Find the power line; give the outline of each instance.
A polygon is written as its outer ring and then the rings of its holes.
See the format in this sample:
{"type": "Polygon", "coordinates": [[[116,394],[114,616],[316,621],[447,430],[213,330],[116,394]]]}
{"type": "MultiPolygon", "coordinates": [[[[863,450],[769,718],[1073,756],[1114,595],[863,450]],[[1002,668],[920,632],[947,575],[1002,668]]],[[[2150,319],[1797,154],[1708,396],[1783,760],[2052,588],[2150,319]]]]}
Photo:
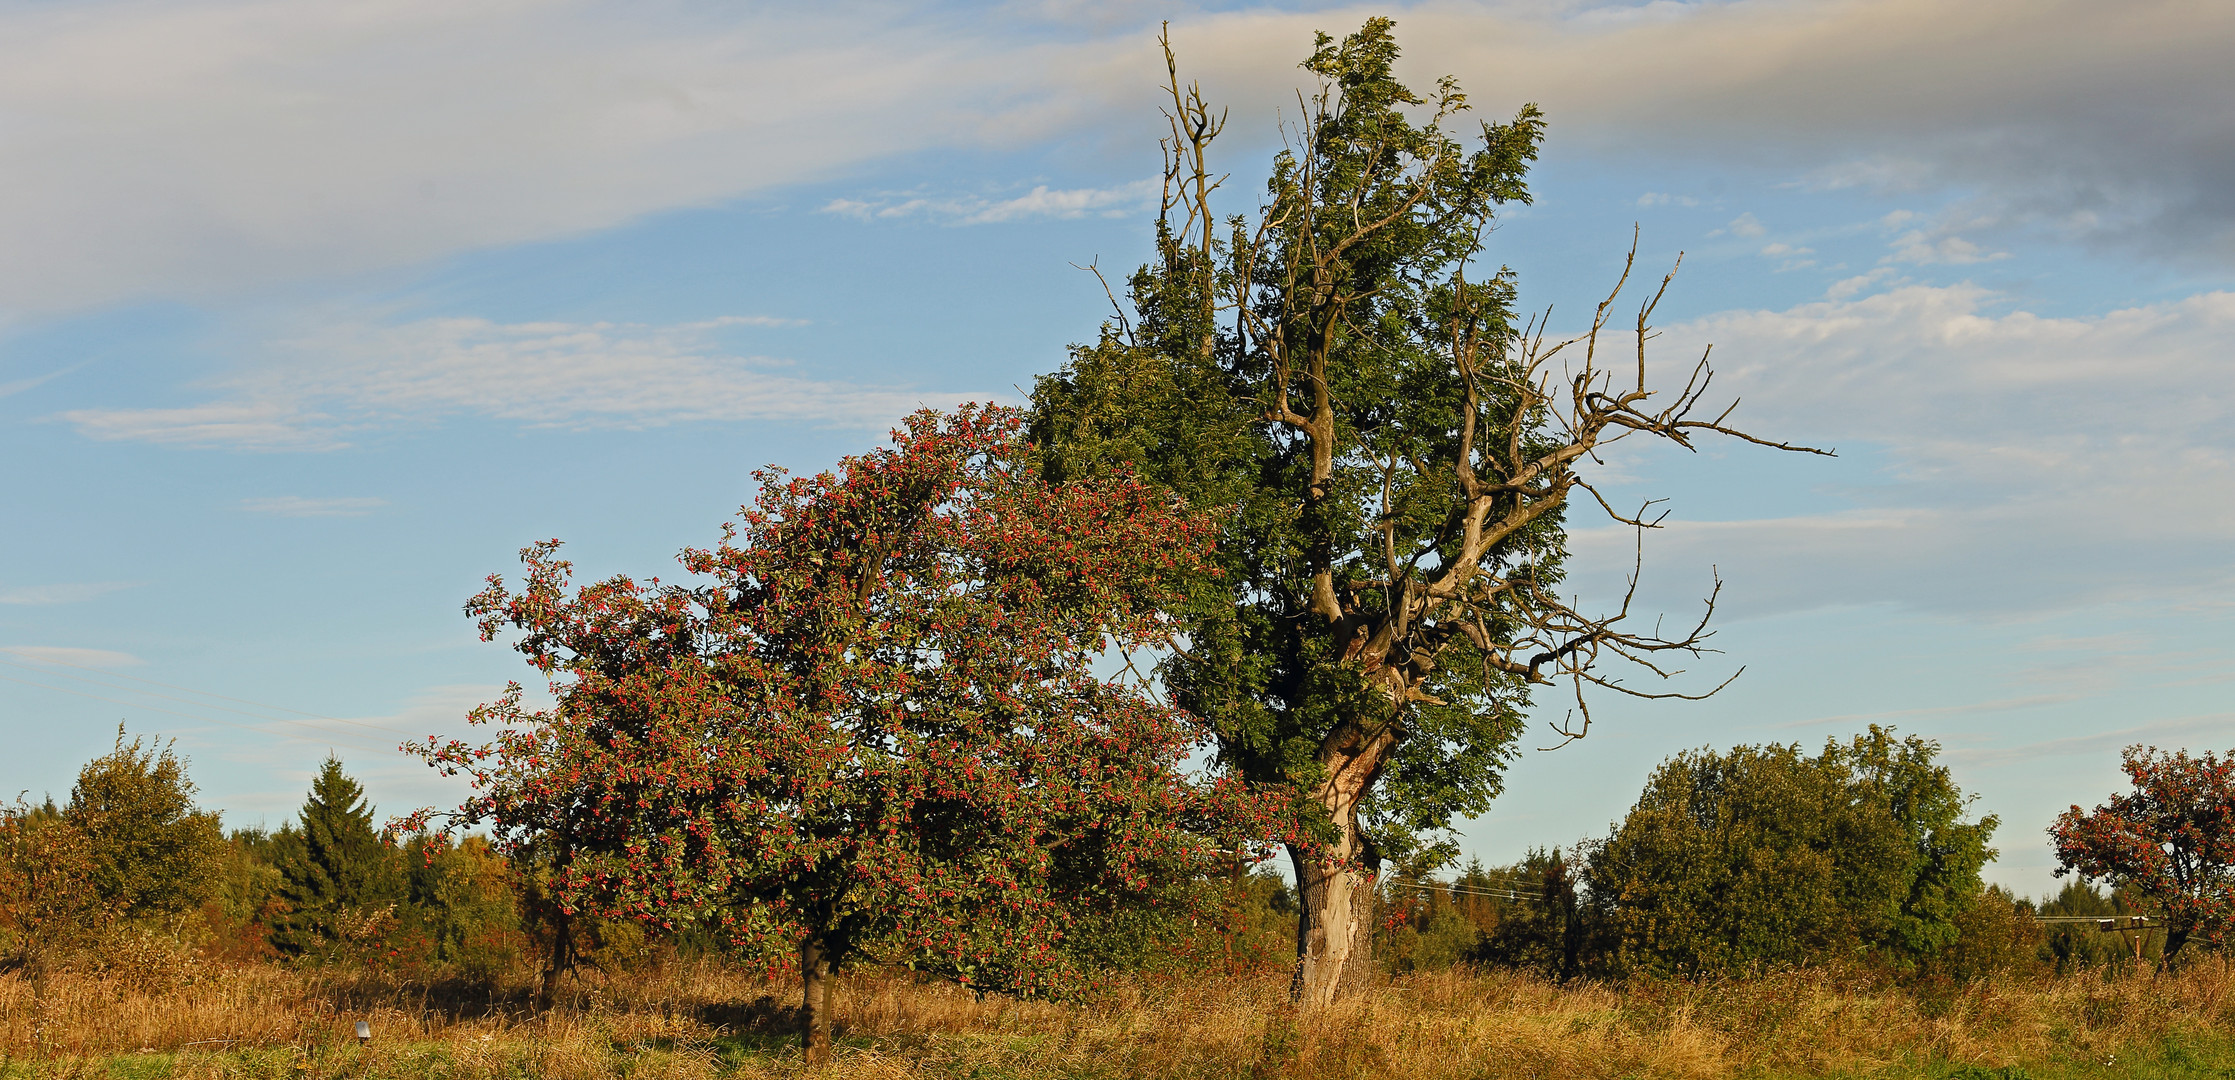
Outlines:
{"type": "Polygon", "coordinates": [[[1439,890],[1459,894],[1503,899],[1542,902],[1545,898],[1540,894],[1511,889],[1486,888],[1456,883],[1447,884],[1439,882],[1392,878],[1387,879],[1391,884],[1411,888],[1439,890]]]}

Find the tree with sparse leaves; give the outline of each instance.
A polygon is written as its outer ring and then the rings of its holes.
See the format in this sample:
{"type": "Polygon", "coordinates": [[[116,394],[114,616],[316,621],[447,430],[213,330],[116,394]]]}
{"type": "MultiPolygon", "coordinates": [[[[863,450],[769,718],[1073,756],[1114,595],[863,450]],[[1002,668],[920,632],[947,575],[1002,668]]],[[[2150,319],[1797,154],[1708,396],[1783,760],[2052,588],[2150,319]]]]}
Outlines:
{"type": "Polygon", "coordinates": [[[2134,788],[2089,812],[2074,804],[2049,830],[2059,861],[2058,876],[2076,872],[2084,880],[2109,882],[2151,904],[2167,924],[2163,955],[2169,959],[2191,942],[2215,948],[2226,944],[2235,930],[2235,752],[2224,758],[2210,751],[2194,757],[2186,751],[2162,752],[2153,747],[2129,746],[2122,755],[2122,768],[2134,788]]]}
{"type": "Polygon", "coordinates": [[[1582,611],[1560,596],[1569,498],[1580,492],[1621,522],[1648,529],[1656,519],[1608,507],[1583,472],[1610,445],[1631,435],[1688,447],[1710,433],[1761,443],[1701,408],[1710,373],[1703,358],[1683,385],[1665,393],[1648,384],[1644,346],[1658,291],[1638,309],[1634,332],[1612,329],[1611,296],[1578,339],[1548,342],[1513,317],[1514,276],[1478,261],[1499,207],[1530,199],[1525,177],[1545,130],[1536,107],[1461,135],[1469,104],[1451,78],[1419,95],[1396,79],[1392,22],[1378,17],[1340,42],[1321,34],[1304,68],[1320,81],[1252,213],[1219,217],[1208,151],[1226,119],[1170,71],[1171,141],[1155,259],[1130,278],[1126,310],[1034,391],[1034,431],[1052,477],[1067,480],[1129,467],[1222,519],[1216,574],[1199,577],[1159,673],[1178,701],[1216,732],[1219,764],[1236,776],[1293,795],[1303,839],[1289,848],[1300,893],[1295,996],[1310,1006],[1328,1003],[1370,946],[1372,881],[1382,858],[1408,857],[1496,796],[1534,690],[1563,683],[1577,694],[1574,736],[1588,723],[1585,687],[1630,692],[1611,660],[1663,676],[1659,658],[1703,650],[1705,618],[1674,633],[1640,627],[1625,596],[1612,611],[1582,611]]]}
{"type": "Polygon", "coordinates": [[[489,746],[428,743],[424,756],[444,772],[470,775],[477,791],[455,820],[491,826],[501,847],[546,852],[549,890],[574,911],[712,928],[745,953],[796,963],[804,985],[803,1039],[810,1063],[829,1058],[828,974],[859,958],[903,963],[972,985],[1030,994],[1063,994],[1087,975],[1066,939],[1161,897],[1216,856],[1220,792],[1186,782],[1176,770],[1196,739],[1186,719],[1128,685],[1096,678],[1091,665],[1109,643],[1134,644],[1163,635],[1174,584],[1202,567],[1211,527],[1152,486],[1119,475],[1051,485],[1033,467],[1015,412],[986,407],[912,417],[890,445],[811,478],[764,470],[757,499],[716,547],[683,553],[693,585],[614,578],[576,589],[551,543],[526,550],[527,578],[516,593],[497,578],[469,606],[486,636],[519,630],[518,648],[550,679],[556,706],[530,711],[515,690],[473,717],[504,729],[489,746]]]}

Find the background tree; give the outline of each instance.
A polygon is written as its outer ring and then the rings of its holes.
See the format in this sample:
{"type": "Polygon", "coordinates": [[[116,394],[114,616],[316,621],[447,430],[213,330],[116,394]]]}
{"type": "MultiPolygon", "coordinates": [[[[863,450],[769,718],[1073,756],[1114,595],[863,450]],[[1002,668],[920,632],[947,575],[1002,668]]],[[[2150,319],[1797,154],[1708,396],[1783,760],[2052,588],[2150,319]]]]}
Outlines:
{"type": "MultiPolygon", "coordinates": [[[[1709,382],[1704,359],[1671,398],[1648,389],[1643,344],[1657,294],[1638,309],[1634,375],[1605,366],[1611,296],[1574,343],[1527,336],[1512,317],[1513,276],[1475,263],[1498,206],[1530,197],[1523,178],[1544,131],[1533,105],[1464,145],[1452,132],[1468,105],[1450,78],[1422,97],[1395,79],[1392,23],[1378,17],[1338,44],[1323,34],[1303,66],[1321,81],[1298,130],[1274,161],[1261,207],[1220,224],[1207,152],[1225,122],[1173,72],[1166,185],[1155,260],[1130,278],[1131,309],[1034,389],[1034,429],[1052,477],[1070,480],[1129,465],[1201,508],[1225,512],[1216,576],[1202,578],[1159,673],[1178,701],[1216,731],[1220,764],[1240,777],[1293,793],[1310,837],[1290,848],[1300,892],[1296,995],[1309,1004],[1332,1000],[1351,956],[1368,948],[1373,873],[1383,856],[1407,854],[1453,821],[1488,809],[1535,687],[1566,683],[1634,692],[1601,662],[1628,658],[1657,675],[1656,654],[1701,650],[1705,623],[1674,636],[1634,629],[1627,597],[1609,614],[1588,614],[1559,599],[1568,496],[1592,489],[1577,469],[1614,441],[1637,434],[1688,446],[1705,431],[1761,442],[1696,411],[1709,382]]],[[[1653,520],[1608,509],[1617,520],[1648,528],[1653,520]]]]}
{"type": "Polygon", "coordinates": [[[2084,880],[2108,881],[2147,900],[2166,921],[2165,957],[2170,958],[2193,940],[2216,948],[2226,943],[2235,920],[2235,756],[2224,759],[2211,752],[2193,757],[2183,750],[2166,753],[2136,745],[2122,752],[2122,768],[2134,788],[2087,813],[2074,804],[2049,829],[2060,864],[2056,874],[2078,873],[2084,880]]]}
{"type": "Polygon", "coordinates": [[[553,681],[554,709],[528,712],[517,690],[474,716],[505,728],[490,747],[428,744],[430,763],[472,777],[478,793],[455,820],[490,824],[502,846],[554,845],[549,889],[574,909],[671,925],[705,919],[745,952],[796,956],[804,987],[804,1040],[811,1063],[829,1056],[828,973],[857,957],[902,962],[974,985],[1028,993],[1060,993],[1083,974],[1067,940],[1159,896],[1161,882],[1191,876],[1213,858],[1208,797],[1175,773],[1195,737],[1180,717],[1129,688],[1095,679],[1090,667],[1107,642],[1136,643],[1168,630],[1160,616],[1175,580],[1200,566],[1210,529],[1150,486],[1121,476],[1048,485],[1031,466],[1016,413],[976,407],[947,418],[918,413],[886,448],[809,479],[763,471],[756,503],[718,547],[683,554],[697,587],[615,578],[575,590],[553,543],[526,550],[527,579],[517,594],[497,579],[468,606],[488,637],[509,626],[524,633],[517,647],[553,681]]]}
{"type": "Polygon", "coordinates": [[[1679,755],[1655,770],[1639,800],[1612,835],[1589,852],[1587,882],[1606,964],[1618,972],[1708,973],[1854,959],[1907,971],[1952,945],[1983,890],[1979,871],[1995,854],[1987,845],[1998,819],[1965,820],[1967,801],[1944,767],[1932,763],[1938,745],[1876,727],[1847,743],[1829,742],[1819,757],[1805,757],[1797,746],[1742,746],[1721,754],[1703,750],[1679,755]]]}
{"type": "Polygon", "coordinates": [[[375,814],[359,784],[344,773],[340,762],[331,756],[324,761],[295,823],[273,836],[274,860],[282,879],[277,895],[287,908],[273,919],[273,945],[287,955],[328,958],[378,939],[392,920],[395,906],[405,900],[405,885],[396,853],[374,823],[375,814]]]}
{"type": "Polygon", "coordinates": [[[60,821],[84,837],[90,870],[89,885],[105,910],[123,918],[174,915],[195,909],[209,896],[222,842],[217,814],[198,810],[192,801],[195,790],[171,744],[147,745],[137,736],[127,743],[120,726],[113,751],[83,766],[60,821]]]}

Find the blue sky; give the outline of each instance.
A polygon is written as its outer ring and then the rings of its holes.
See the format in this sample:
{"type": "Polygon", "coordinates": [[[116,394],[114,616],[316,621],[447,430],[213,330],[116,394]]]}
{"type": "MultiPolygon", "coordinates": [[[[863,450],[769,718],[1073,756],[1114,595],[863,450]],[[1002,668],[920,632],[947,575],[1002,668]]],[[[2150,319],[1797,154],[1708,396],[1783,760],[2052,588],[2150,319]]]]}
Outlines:
{"type": "MultiPolygon", "coordinates": [[[[1414,80],[1456,74],[1487,119],[1538,100],[1552,119],[1532,205],[1507,214],[1486,255],[1520,273],[1523,301],[1570,328],[1607,288],[1635,225],[1648,268],[1686,254],[1655,345],[1673,376],[1707,343],[1749,429],[1840,448],[1832,462],[1727,445],[1611,455],[1601,479],[1630,497],[1669,497],[1669,527],[1647,539],[1644,599],[1681,615],[1722,575],[1721,653],[1693,676],[1745,675],[1707,703],[1601,703],[1588,740],[1519,759],[1497,808],[1465,831],[1466,848],[1492,862],[1605,830],[1659,759],[1687,747],[1844,736],[1874,721],[1939,740],[1960,783],[2003,821],[1993,877],[2033,894],[2052,887],[2042,829],[2061,807],[2109,795],[2121,745],[2235,746],[2235,434],[2235,78],[2235,9],[2172,2],[1502,3],[1259,6],[1102,3],[752,5],[190,0],[0,5],[0,607],[0,790],[60,795],[116,728],[177,738],[208,803],[237,825],[284,820],[331,748],[389,812],[457,797],[391,748],[400,737],[461,730],[463,712],[526,671],[504,647],[478,643],[459,606],[528,541],[559,536],[585,572],[661,573],[747,499],[759,464],[815,469],[869,445],[914,405],[1010,398],[1096,330],[1107,304],[1084,263],[1121,273],[1144,258],[1156,157],[1157,22],[1169,18],[1184,69],[1232,113],[1220,150],[1236,208],[1257,189],[1312,35],[1393,14],[1414,80]]],[[[1627,533],[1587,524],[1575,534],[1584,599],[1609,599],[1631,557],[1627,533]]]]}

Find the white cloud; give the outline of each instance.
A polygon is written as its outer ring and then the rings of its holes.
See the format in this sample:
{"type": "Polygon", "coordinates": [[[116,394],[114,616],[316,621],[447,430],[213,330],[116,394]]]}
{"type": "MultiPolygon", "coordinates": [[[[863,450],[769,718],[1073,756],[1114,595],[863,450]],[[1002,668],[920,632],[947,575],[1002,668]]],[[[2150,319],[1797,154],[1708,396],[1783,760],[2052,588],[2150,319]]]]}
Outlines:
{"type": "Polygon", "coordinates": [[[49,605],[85,602],[135,586],[133,582],[95,582],[91,583],[70,583],[0,588],[0,605],[49,605]]]}
{"type": "MultiPolygon", "coordinates": [[[[145,296],[198,297],[606,228],[656,211],[712,204],[931,148],[1047,142],[1149,144],[1160,65],[1146,14],[1079,20],[1015,6],[996,15],[907,3],[807,8],[506,0],[182,0],[90,0],[0,8],[0,164],[10,195],[0,206],[0,308],[50,312],[145,296]]],[[[1561,144],[1772,163],[1819,185],[1973,191],[1994,220],[2171,257],[2235,258],[2235,88],[2223,71],[2235,43],[2235,7],[2155,0],[2108,5],[2079,0],[1873,0],[1811,5],[1765,0],[1616,7],[1545,3],[1442,3],[1396,8],[1409,76],[1460,75],[1486,116],[1532,99],[1545,103],[1561,144]]],[[[1354,27],[1365,11],[1179,12],[1173,30],[1186,70],[1235,113],[1235,142],[1257,139],[1292,96],[1312,30],[1354,27]]],[[[1088,214],[1116,208],[1090,185],[965,206],[956,219],[1088,214]]]]}
{"type": "Polygon", "coordinates": [[[205,296],[255,284],[416,262],[460,251],[599,229],[657,210],[713,203],[924,147],[1024,138],[1066,120],[1072,106],[1045,93],[1044,48],[986,33],[976,21],[888,7],[802,10],[500,0],[339,0],[311,5],[272,0],[92,0],[63,7],[15,4],[0,10],[0,173],[9,176],[9,198],[0,203],[0,308],[52,311],[143,295],[205,296]]]}
{"type": "Polygon", "coordinates": [[[109,668],[139,666],[143,661],[129,653],[101,649],[48,646],[0,646],[0,653],[6,653],[32,662],[80,667],[109,668]]]}
{"type": "Polygon", "coordinates": [[[1893,249],[1887,260],[1923,265],[1942,264],[1965,265],[2010,258],[2009,252],[1986,251],[1971,241],[1952,235],[1932,236],[1922,230],[1912,230],[1899,237],[1890,245],[1893,249]]]}
{"type": "MultiPolygon", "coordinates": [[[[2148,595],[2167,603],[2235,584],[2235,462],[2235,376],[2225,346],[2235,328],[2235,293],[2215,292],[2088,317],[2048,318],[2012,308],[2007,299],[1977,286],[1903,286],[1859,298],[1834,298],[1781,311],[1731,312],[1668,328],[1658,354],[1675,361],[1714,341],[1721,392],[1744,400],[1735,420],[1749,431],[1881,453],[1892,463],[1880,486],[1846,490],[1855,509],[1765,520],[1675,522],[1647,542],[1664,604],[1685,605],[1711,562],[1725,567],[1732,610],[1758,614],[1843,604],[1897,603],[1939,612],[2029,612],[2148,595]]],[[[1587,565],[1627,566],[1628,529],[1595,529],[1576,534],[1587,565]]]]}
{"type": "MultiPolygon", "coordinates": [[[[1546,107],[1555,146],[1692,157],[1725,166],[1737,161],[1791,170],[1812,187],[1969,193],[2006,228],[2034,228],[2151,257],[2235,262],[2235,84],[2224,72],[2235,47],[2235,6],[2164,0],[2104,4],[2086,0],[1859,0],[1817,4],[1756,0],[1631,5],[1486,0],[1373,9],[1396,16],[1406,75],[1419,84],[1446,73],[1458,75],[1478,109],[1493,117],[1529,100],[1546,107]]],[[[1293,109],[1294,64],[1314,28],[1338,33],[1356,26],[1366,11],[1257,11],[1176,19],[1173,31],[1185,71],[1200,73],[1238,118],[1268,116],[1283,103],[1293,109]]],[[[1157,69],[1153,43],[1104,43],[1109,59],[1072,68],[1114,101],[1157,69]]]]}
{"type": "Polygon", "coordinates": [[[1741,215],[1727,224],[1726,229],[1731,233],[1742,238],[1758,238],[1766,234],[1767,228],[1749,211],[1741,215]]]}
{"type": "Polygon", "coordinates": [[[1891,267],[1882,266],[1868,272],[1836,281],[1826,289],[1825,298],[1831,300],[1846,300],[1882,283],[1898,279],[1898,272],[1891,267]]]}
{"type": "Polygon", "coordinates": [[[243,498],[241,508],[249,512],[285,517],[355,517],[364,516],[387,504],[386,500],[374,497],[341,497],[309,498],[297,496],[243,498]]]}
{"type": "Polygon", "coordinates": [[[642,428],[691,421],[789,420],[840,426],[882,426],[923,405],[944,406],[972,398],[968,393],[867,386],[805,378],[787,372],[782,360],[731,355],[713,337],[714,331],[733,325],[791,325],[795,320],[733,317],[675,325],[534,323],[500,324],[477,318],[436,318],[394,325],[345,321],[276,345],[277,361],[225,380],[226,399],[186,408],[76,410],[61,416],[90,438],[268,451],[336,449],[367,430],[430,421],[451,415],[476,415],[543,427],[642,428]]]}
{"type": "Polygon", "coordinates": [[[821,208],[822,212],[868,220],[921,217],[957,225],[981,225],[1039,219],[1074,219],[1084,217],[1131,218],[1153,207],[1159,191],[1159,181],[1147,179],[1107,188],[1053,190],[1041,184],[1023,195],[1000,199],[972,195],[935,197],[912,193],[886,194],[864,199],[835,199],[821,208]]]}
{"type": "Polygon", "coordinates": [[[1655,192],[1649,192],[1636,199],[1636,205],[1641,208],[1649,208],[1667,206],[1696,207],[1700,202],[1694,197],[1655,192]]]}

